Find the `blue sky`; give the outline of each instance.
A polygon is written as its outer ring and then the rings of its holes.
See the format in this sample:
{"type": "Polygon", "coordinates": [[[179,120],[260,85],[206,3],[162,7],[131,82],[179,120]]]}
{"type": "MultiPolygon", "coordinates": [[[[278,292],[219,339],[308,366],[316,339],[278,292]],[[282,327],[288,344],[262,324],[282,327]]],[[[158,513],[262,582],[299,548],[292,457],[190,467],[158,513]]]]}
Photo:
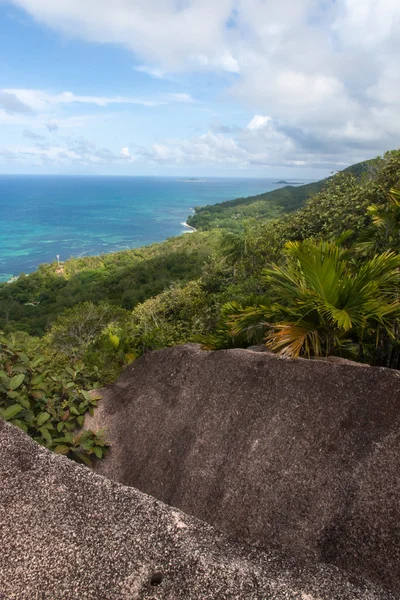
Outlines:
{"type": "Polygon", "coordinates": [[[84,174],[249,176],[315,178],[400,145],[400,76],[398,67],[400,55],[400,2],[392,0],[280,0],[147,0],[0,0],[0,173],[71,173],[84,174]]]}

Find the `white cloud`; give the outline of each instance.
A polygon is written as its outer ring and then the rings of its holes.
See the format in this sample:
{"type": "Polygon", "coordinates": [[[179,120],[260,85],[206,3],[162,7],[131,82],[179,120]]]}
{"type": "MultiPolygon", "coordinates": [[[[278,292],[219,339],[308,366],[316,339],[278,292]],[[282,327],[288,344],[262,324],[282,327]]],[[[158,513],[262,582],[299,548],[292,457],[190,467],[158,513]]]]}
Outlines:
{"type": "Polygon", "coordinates": [[[13,0],[14,4],[27,10],[37,19],[69,35],[103,43],[107,42],[123,44],[145,59],[150,64],[158,66],[163,70],[178,70],[187,66],[192,67],[197,57],[204,57],[207,63],[222,69],[235,70],[235,61],[227,47],[227,35],[224,24],[229,19],[233,6],[233,0],[194,0],[179,3],[174,0],[114,0],[56,0],[13,0]]]}
{"type": "Polygon", "coordinates": [[[172,101],[186,103],[192,103],[195,101],[194,100],[190,94],[186,93],[171,93],[166,95],[166,97],[172,101]]]}
{"type": "Polygon", "coordinates": [[[120,158],[124,160],[128,160],[133,161],[134,159],[129,150],[129,147],[123,147],[120,151],[120,158]]]}
{"type": "Polygon", "coordinates": [[[113,104],[137,104],[147,106],[156,106],[164,102],[161,101],[151,100],[117,96],[114,97],[77,95],[68,91],[56,94],[51,94],[41,90],[27,89],[8,89],[1,92],[14,97],[21,103],[33,110],[39,112],[47,111],[59,105],[76,103],[85,104],[91,104],[103,107],[113,104]]]}
{"type": "Polygon", "coordinates": [[[373,125],[358,130],[355,123],[348,121],[336,137],[332,135],[323,141],[300,130],[285,130],[273,119],[260,115],[255,115],[248,124],[241,128],[236,126],[220,128],[186,139],[164,139],[147,146],[123,146],[118,152],[102,147],[83,137],[58,137],[56,144],[53,138],[48,138],[49,142],[30,145],[13,145],[1,150],[0,155],[5,160],[33,165],[48,163],[59,168],[94,168],[136,165],[148,167],[204,168],[211,172],[216,169],[229,169],[250,171],[254,169],[270,172],[279,167],[295,168],[299,171],[305,168],[323,169],[322,176],[329,170],[344,168],[354,160],[361,160],[366,157],[350,154],[345,144],[348,139],[368,147],[377,135],[373,125]]]}
{"type": "Polygon", "coordinates": [[[270,117],[266,116],[259,115],[255,115],[248,124],[247,128],[251,130],[256,130],[261,128],[265,126],[271,119],[270,117]]]}
{"type": "Polygon", "coordinates": [[[53,94],[41,90],[29,89],[5,89],[0,91],[0,107],[4,108],[9,114],[23,114],[42,113],[51,111],[62,105],[77,104],[90,104],[105,107],[115,104],[127,104],[140,105],[150,107],[156,107],[165,104],[172,103],[195,102],[189,93],[175,93],[161,94],[158,99],[142,99],[133,97],[115,96],[98,96],[78,95],[69,91],[53,94]]]}
{"type": "MultiPolygon", "coordinates": [[[[141,65],[135,69],[156,78],[166,78],[170,72],[209,71],[218,74],[226,87],[229,101],[239,102],[255,115],[243,132],[233,138],[218,136],[215,132],[186,141],[168,143],[162,140],[144,150],[143,160],[184,161],[186,155],[190,157],[193,143],[198,161],[222,158],[222,147],[230,150],[237,161],[270,160],[270,147],[281,153],[283,163],[288,160],[296,164],[335,161],[341,152],[344,162],[351,162],[398,145],[400,130],[399,92],[400,86],[400,1],[395,0],[282,0],[278,2],[259,0],[91,0],[12,0],[15,5],[25,9],[39,21],[65,34],[94,42],[120,44],[132,50],[141,65]],[[262,121],[263,115],[270,115],[271,121],[262,121]]],[[[112,96],[81,96],[68,92],[52,94],[35,90],[2,90],[33,111],[52,111],[54,107],[70,103],[93,104],[99,106],[126,103],[154,106],[169,102],[191,102],[190,94],[173,94],[147,99],[112,96]]],[[[16,118],[16,112],[3,107],[0,119],[16,118]]],[[[19,118],[28,117],[20,111],[19,118]]]]}
{"type": "Polygon", "coordinates": [[[139,72],[144,73],[154,78],[159,79],[163,79],[166,77],[166,73],[161,69],[149,66],[143,65],[138,65],[140,66],[135,66],[134,69],[135,70],[139,72]]]}
{"type": "Polygon", "coordinates": [[[138,163],[149,164],[166,164],[176,166],[195,166],[220,167],[228,166],[241,169],[248,169],[255,165],[259,165],[267,167],[276,165],[280,160],[289,165],[293,164],[294,145],[287,135],[280,131],[270,118],[257,115],[249,122],[256,124],[256,127],[232,128],[232,133],[227,135],[213,131],[188,139],[176,140],[168,140],[143,148],[137,148],[132,152],[138,163]]]}

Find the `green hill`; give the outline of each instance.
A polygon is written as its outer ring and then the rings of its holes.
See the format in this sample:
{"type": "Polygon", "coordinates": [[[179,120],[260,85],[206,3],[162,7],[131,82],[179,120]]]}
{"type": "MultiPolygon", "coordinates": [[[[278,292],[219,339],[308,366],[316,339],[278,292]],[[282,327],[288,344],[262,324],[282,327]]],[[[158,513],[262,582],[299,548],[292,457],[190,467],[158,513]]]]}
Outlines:
{"type": "MultiPolygon", "coordinates": [[[[246,218],[267,219],[275,219],[285,213],[294,211],[303,206],[307,199],[321,191],[331,177],[319,181],[299,186],[290,185],[265,193],[245,198],[240,198],[216,204],[195,208],[195,214],[189,217],[187,221],[190,226],[204,230],[220,227],[234,230],[238,228],[241,221],[246,218]]],[[[350,166],[342,171],[346,173],[352,173],[358,178],[374,170],[374,165],[381,159],[373,159],[350,166]]]]}

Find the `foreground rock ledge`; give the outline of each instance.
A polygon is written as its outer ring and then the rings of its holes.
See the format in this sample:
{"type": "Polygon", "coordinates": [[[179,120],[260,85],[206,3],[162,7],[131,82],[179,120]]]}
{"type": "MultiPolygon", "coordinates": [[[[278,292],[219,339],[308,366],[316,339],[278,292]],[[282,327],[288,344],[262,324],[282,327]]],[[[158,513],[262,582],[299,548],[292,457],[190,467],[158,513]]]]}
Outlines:
{"type": "Polygon", "coordinates": [[[396,600],[394,596],[372,585],[349,579],[335,567],[294,565],[281,560],[277,555],[258,551],[245,545],[236,544],[210,526],[133,489],[110,481],[78,465],[39,446],[20,430],[0,421],[0,599],[53,600],[140,600],[222,600],[226,599],[281,600],[396,600]]]}
{"type": "Polygon", "coordinates": [[[400,595],[400,373],[389,369],[311,360],[285,360],[272,355],[240,349],[206,353],[193,344],[149,353],[129,367],[115,384],[105,389],[92,426],[107,428],[112,448],[109,457],[98,463],[98,473],[135,488],[202,520],[246,543],[286,553],[296,560],[308,560],[314,563],[329,563],[389,587],[400,595]]]}

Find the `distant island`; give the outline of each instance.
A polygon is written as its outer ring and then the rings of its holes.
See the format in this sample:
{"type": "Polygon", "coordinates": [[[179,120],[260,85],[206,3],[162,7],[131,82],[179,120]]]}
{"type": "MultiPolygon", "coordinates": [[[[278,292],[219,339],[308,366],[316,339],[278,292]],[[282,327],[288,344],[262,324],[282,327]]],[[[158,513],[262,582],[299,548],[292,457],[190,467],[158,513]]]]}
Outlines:
{"type": "Polygon", "coordinates": [[[294,181],[290,181],[283,180],[279,181],[273,183],[275,184],[279,184],[279,185],[283,184],[288,185],[299,185],[304,184],[304,182],[294,181]]]}
{"type": "Polygon", "coordinates": [[[187,179],[182,179],[177,181],[182,182],[193,183],[205,182],[208,180],[203,179],[191,178],[187,179]]]}

